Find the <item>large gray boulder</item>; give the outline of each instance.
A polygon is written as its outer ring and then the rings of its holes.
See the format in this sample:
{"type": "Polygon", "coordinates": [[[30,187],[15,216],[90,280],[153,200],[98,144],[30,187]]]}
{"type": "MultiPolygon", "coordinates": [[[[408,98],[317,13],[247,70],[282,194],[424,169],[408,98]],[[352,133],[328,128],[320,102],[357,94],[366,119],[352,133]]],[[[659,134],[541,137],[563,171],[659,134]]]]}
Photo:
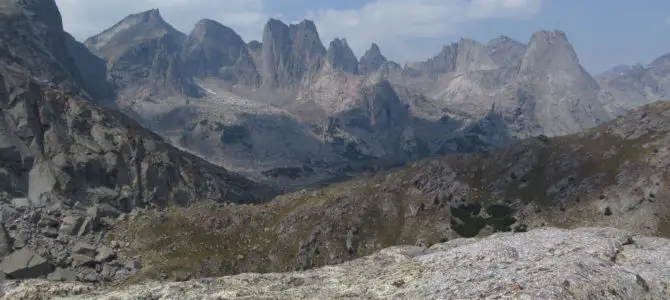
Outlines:
{"type": "Polygon", "coordinates": [[[11,250],[12,248],[11,238],[9,236],[5,228],[4,224],[0,224],[0,257],[7,255],[11,250]]]}
{"type": "Polygon", "coordinates": [[[9,278],[16,279],[38,278],[46,275],[53,271],[54,266],[45,259],[30,249],[24,248],[23,249],[13,252],[0,263],[0,268],[9,278]]]}
{"type": "Polygon", "coordinates": [[[570,230],[545,228],[525,233],[503,233],[484,238],[458,239],[429,247],[403,246],[388,248],[370,256],[338,265],[301,272],[263,274],[243,274],[215,279],[203,279],[180,283],[150,282],[125,287],[121,290],[94,290],[93,286],[77,283],[52,283],[41,281],[33,281],[5,286],[7,292],[3,299],[17,299],[28,295],[48,297],[66,294],[80,294],[66,299],[144,299],[148,298],[175,299],[213,299],[217,298],[284,299],[668,299],[670,295],[670,239],[633,236],[626,232],[609,228],[585,228],[570,230]]]}

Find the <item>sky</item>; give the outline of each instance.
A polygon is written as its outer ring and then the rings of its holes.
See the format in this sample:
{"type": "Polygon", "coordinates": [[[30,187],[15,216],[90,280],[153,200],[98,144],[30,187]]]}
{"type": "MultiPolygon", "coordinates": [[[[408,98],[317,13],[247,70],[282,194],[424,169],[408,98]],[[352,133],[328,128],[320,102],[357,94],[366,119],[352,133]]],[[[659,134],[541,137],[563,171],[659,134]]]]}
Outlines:
{"type": "Polygon", "coordinates": [[[260,39],[263,27],[269,18],[279,19],[286,23],[296,23],[304,19],[314,20],[325,47],[334,37],[346,38],[357,56],[361,56],[373,41],[377,43],[386,57],[402,64],[406,62],[424,60],[438,53],[443,45],[458,41],[461,37],[474,39],[484,43],[503,34],[525,43],[534,32],[540,30],[563,30],[579,55],[581,64],[594,75],[620,64],[648,63],[657,57],[670,52],[670,1],[664,0],[633,1],[629,0],[114,0],[56,0],[62,15],[65,29],[81,41],[113,25],[127,15],[157,7],[164,19],[178,29],[188,34],[197,21],[204,18],[212,19],[232,28],[247,41],[260,39]]]}

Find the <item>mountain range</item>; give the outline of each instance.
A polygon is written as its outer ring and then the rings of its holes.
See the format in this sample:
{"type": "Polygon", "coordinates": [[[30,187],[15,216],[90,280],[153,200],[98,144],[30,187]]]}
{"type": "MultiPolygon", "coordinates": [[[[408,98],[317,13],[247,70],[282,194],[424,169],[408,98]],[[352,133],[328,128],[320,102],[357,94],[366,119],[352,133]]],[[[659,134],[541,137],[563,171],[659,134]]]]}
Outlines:
{"type": "MultiPolygon", "coordinates": [[[[0,0],[0,254],[2,275],[10,279],[47,277],[51,280],[130,283],[148,279],[185,279],[251,272],[303,270],[348,261],[398,244],[413,244],[423,248],[438,243],[505,232],[519,233],[542,227],[615,227],[638,234],[669,237],[670,104],[662,101],[668,76],[663,56],[647,66],[622,66],[594,77],[584,70],[563,31],[537,31],[526,44],[503,36],[485,44],[466,39],[444,46],[437,55],[425,61],[401,65],[385,58],[374,42],[359,60],[342,37],[324,46],[312,21],[288,25],[271,18],[264,27],[262,40],[246,42],[230,28],[211,20],[200,20],[189,34],[181,33],[163,20],[158,9],[134,14],[81,43],[65,32],[54,0],[0,0]]],[[[551,229],[537,235],[558,235],[551,229]]],[[[589,232],[578,238],[595,239],[589,232]]],[[[623,239],[616,245],[634,245],[623,239]]]]}
{"type": "Polygon", "coordinates": [[[538,31],[524,44],[503,35],[485,44],[465,38],[444,46],[438,54],[427,60],[401,65],[386,58],[374,42],[359,60],[344,38],[336,38],[324,46],[314,23],[308,20],[288,25],[276,19],[269,20],[264,27],[261,41],[246,42],[232,29],[208,18],[197,22],[189,35],[179,32],[161,17],[159,10],[154,9],[128,16],[110,28],[84,41],[84,45],[102,61],[88,66],[106,66],[106,84],[99,78],[102,73],[89,70],[80,72],[96,74],[88,84],[96,93],[115,98],[114,105],[180,147],[251,178],[288,189],[298,188],[372,172],[421,158],[449,153],[481,152],[500,147],[517,140],[540,135],[555,136],[578,132],[596,126],[631,109],[663,98],[663,58],[653,62],[640,76],[632,67],[623,75],[614,77],[603,74],[593,77],[581,65],[566,35],[560,31],[538,31]]]}
{"type": "Polygon", "coordinates": [[[610,109],[617,95],[605,92],[600,83],[583,69],[565,34],[559,31],[537,31],[525,45],[504,36],[483,44],[466,38],[447,45],[434,58],[402,66],[384,57],[378,45],[373,43],[359,60],[344,39],[334,39],[325,47],[313,22],[308,20],[288,25],[276,19],[269,20],[264,27],[261,41],[246,42],[230,28],[209,19],[199,21],[188,35],[180,32],[163,20],[158,9],[131,15],[99,34],[85,40],[84,45],[106,63],[107,90],[114,91],[114,105],[180,147],[254,179],[289,188],[297,188],[348,177],[434,155],[484,151],[506,145],[514,140],[541,135],[554,136],[578,132],[609,120],[620,111],[610,109]]]}

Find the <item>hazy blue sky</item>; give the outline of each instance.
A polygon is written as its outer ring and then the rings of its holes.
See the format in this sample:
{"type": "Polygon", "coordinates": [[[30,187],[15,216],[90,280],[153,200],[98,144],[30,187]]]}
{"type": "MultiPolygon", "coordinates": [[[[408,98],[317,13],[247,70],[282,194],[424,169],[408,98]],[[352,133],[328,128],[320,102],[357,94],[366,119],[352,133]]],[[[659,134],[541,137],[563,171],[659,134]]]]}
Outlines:
{"type": "Polygon", "coordinates": [[[57,0],[62,13],[66,30],[81,40],[110,26],[129,14],[152,8],[159,8],[164,18],[180,30],[188,33],[195,22],[203,18],[213,19],[233,28],[247,41],[260,38],[263,25],[270,16],[291,24],[305,18],[314,19],[325,45],[334,37],[346,37],[357,55],[362,55],[372,42],[377,42],[386,56],[401,63],[425,59],[437,53],[443,45],[465,37],[485,42],[500,35],[505,35],[526,43],[533,32],[542,29],[565,31],[576,50],[583,65],[594,74],[619,64],[648,63],[653,59],[670,51],[670,1],[664,0],[389,0],[133,0],[57,0]]]}

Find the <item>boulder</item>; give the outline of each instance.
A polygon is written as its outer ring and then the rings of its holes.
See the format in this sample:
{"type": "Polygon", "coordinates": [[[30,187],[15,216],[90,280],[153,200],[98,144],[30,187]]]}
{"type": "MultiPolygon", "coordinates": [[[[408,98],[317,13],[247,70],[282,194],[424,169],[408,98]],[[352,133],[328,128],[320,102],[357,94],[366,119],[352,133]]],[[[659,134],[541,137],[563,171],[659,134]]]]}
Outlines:
{"type": "Polygon", "coordinates": [[[12,203],[13,207],[17,210],[23,211],[29,208],[30,206],[30,201],[27,199],[29,198],[20,197],[22,198],[16,198],[12,199],[12,203]]]}
{"type": "Polygon", "coordinates": [[[38,224],[41,227],[57,227],[59,223],[57,219],[51,216],[47,215],[40,217],[38,224]]]}
{"type": "Polygon", "coordinates": [[[5,225],[0,224],[0,257],[2,257],[8,254],[11,250],[12,249],[11,240],[4,226],[5,225]]]}
{"type": "Polygon", "coordinates": [[[77,266],[84,265],[90,265],[95,262],[95,258],[97,251],[95,247],[89,244],[82,242],[77,242],[73,248],[73,252],[72,257],[74,261],[73,263],[77,266]]]}
{"type": "Polygon", "coordinates": [[[60,233],[68,235],[73,235],[78,233],[80,229],[80,227],[82,223],[82,218],[78,216],[74,216],[70,215],[71,216],[66,216],[62,219],[61,224],[59,230],[60,233]]]}
{"type": "Polygon", "coordinates": [[[51,164],[47,161],[37,164],[30,170],[28,179],[29,183],[28,200],[29,205],[35,207],[40,207],[46,205],[45,196],[50,193],[53,192],[57,185],[58,181],[55,170],[51,164]]]}
{"type": "Polygon", "coordinates": [[[7,277],[14,279],[22,279],[37,278],[45,276],[53,271],[54,266],[45,259],[30,249],[26,248],[19,250],[12,253],[4,259],[0,265],[0,269],[5,273],[7,277]]]}
{"type": "Polygon", "coordinates": [[[17,218],[19,215],[18,211],[11,206],[7,204],[4,204],[0,205],[0,223],[6,223],[13,219],[17,218]]]}
{"type": "Polygon", "coordinates": [[[29,231],[25,230],[20,230],[14,239],[14,245],[13,245],[15,249],[19,249],[25,247],[30,239],[31,239],[32,235],[29,231]]]}
{"type": "Polygon", "coordinates": [[[106,246],[101,246],[103,247],[98,248],[96,258],[95,256],[95,261],[98,262],[106,262],[111,260],[115,258],[116,254],[114,250],[110,247],[106,246]]]}
{"type": "Polygon", "coordinates": [[[93,246],[89,244],[82,242],[78,242],[73,246],[73,251],[74,253],[88,256],[94,257],[97,253],[96,247],[93,246]]]}
{"type": "Polygon", "coordinates": [[[102,269],[101,274],[104,280],[108,281],[112,281],[117,272],[117,268],[113,266],[107,264],[105,265],[104,265],[102,269]]]}
{"type": "Polygon", "coordinates": [[[77,274],[73,271],[69,269],[62,268],[58,267],[53,273],[48,274],[47,278],[48,280],[57,281],[75,281],[77,278],[77,274]]]}

